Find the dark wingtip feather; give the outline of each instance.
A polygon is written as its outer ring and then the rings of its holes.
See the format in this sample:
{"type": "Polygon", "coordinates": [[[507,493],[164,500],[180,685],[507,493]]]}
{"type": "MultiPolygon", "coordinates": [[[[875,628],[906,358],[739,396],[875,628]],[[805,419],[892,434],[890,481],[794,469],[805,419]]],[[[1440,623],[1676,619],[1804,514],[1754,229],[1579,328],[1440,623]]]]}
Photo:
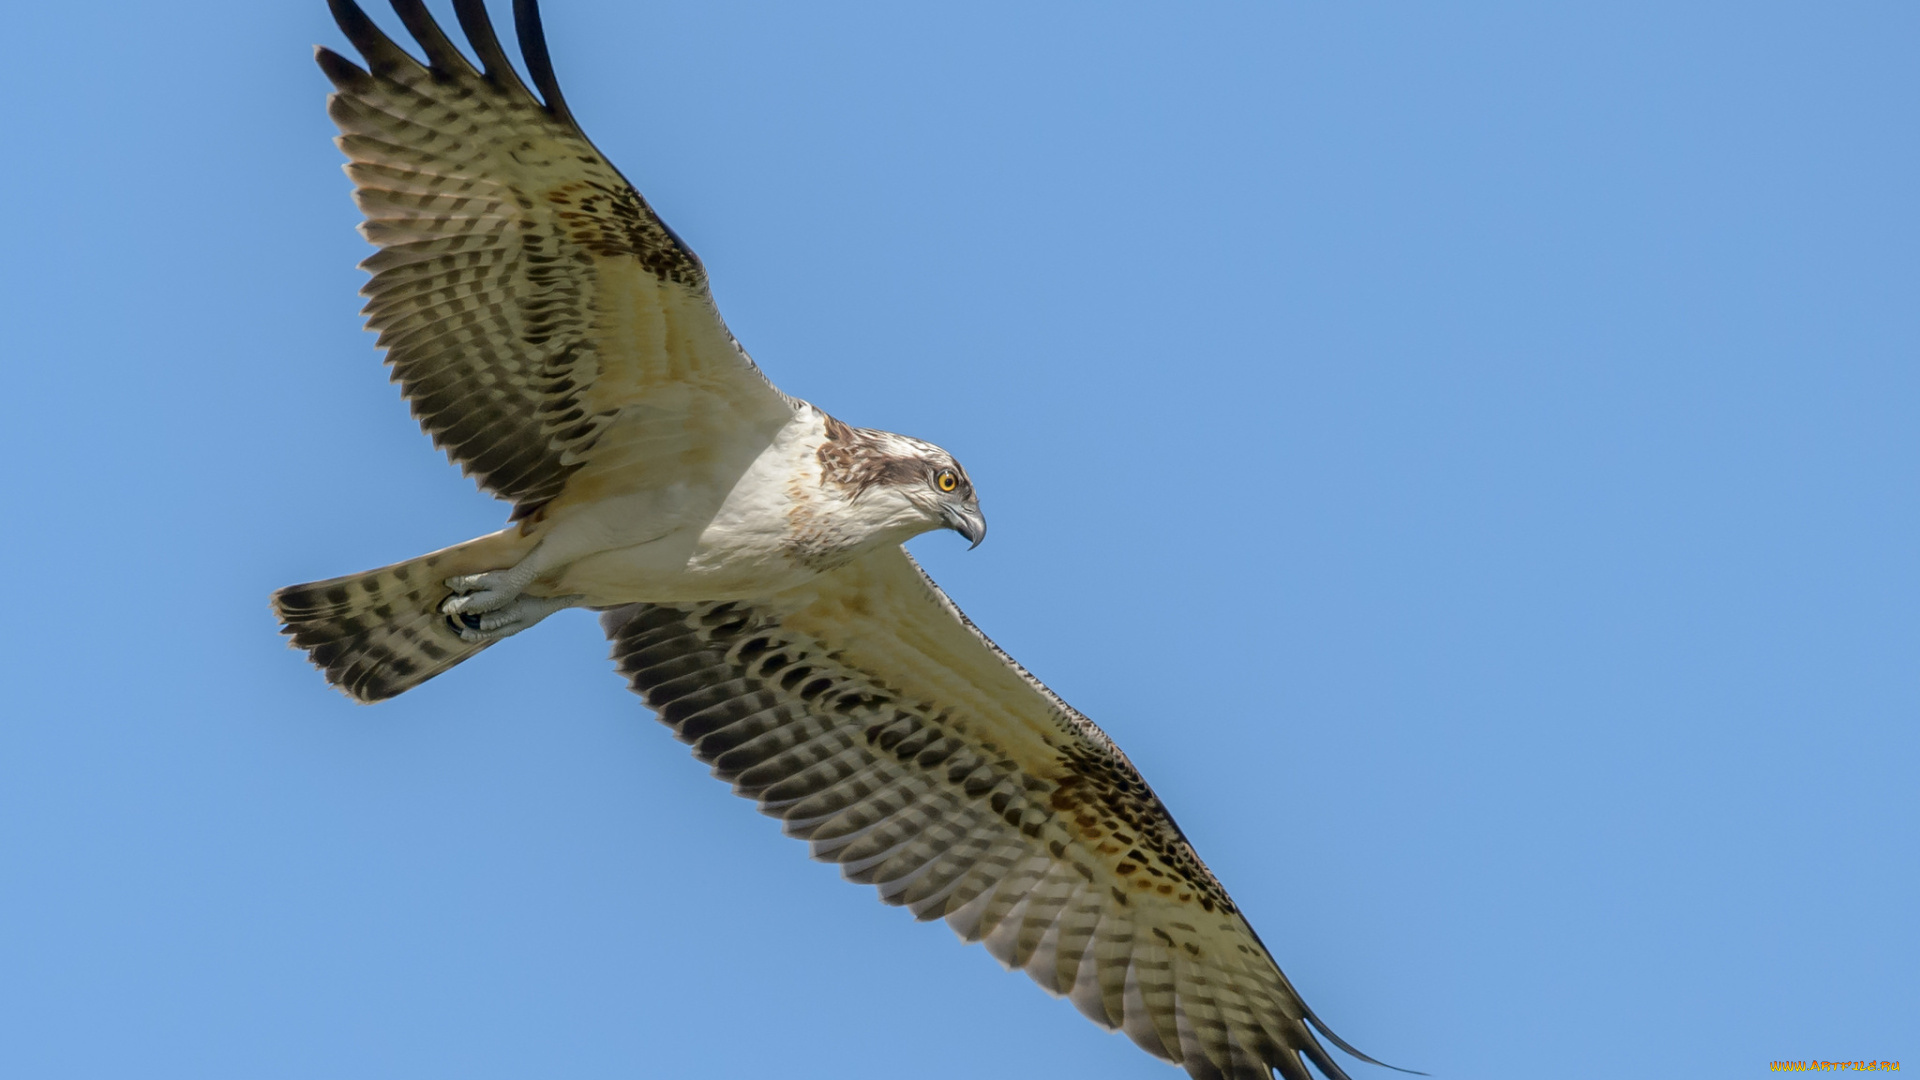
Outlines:
{"type": "Polygon", "coordinates": [[[522,83],[500,44],[485,7],[484,0],[455,0],[454,5],[456,16],[475,54],[481,61],[487,78],[503,88],[516,89],[531,96],[522,83]]]}
{"type": "Polygon", "coordinates": [[[366,60],[370,71],[379,74],[384,74],[410,66],[417,66],[417,62],[389,38],[353,0],[328,0],[330,10],[342,32],[366,60]]]}
{"type": "Polygon", "coordinates": [[[1373,1058],[1358,1050],[1334,1032],[1308,1008],[1305,1012],[1305,1018],[1320,1035],[1356,1059],[1395,1071],[1411,1075],[1426,1076],[1431,1075],[1424,1072],[1391,1065],[1373,1058]]]}
{"type": "Polygon", "coordinates": [[[560,90],[552,65],[539,10],[538,0],[514,0],[513,7],[516,31],[522,54],[530,75],[549,112],[556,118],[577,128],[577,124],[560,90]]]}
{"type": "MultiPolygon", "coordinates": [[[[1281,1051],[1278,1056],[1262,1063],[1279,1072],[1283,1080],[1316,1080],[1297,1054],[1290,1051],[1281,1051]]],[[[1329,1080],[1352,1080],[1345,1073],[1340,1071],[1336,1065],[1322,1074],[1329,1080]]],[[[1318,1047],[1310,1042],[1307,1052],[1324,1070],[1328,1067],[1321,1063],[1326,1054],[1322,1048],[1317,1055],[1313,1051],[1318,1047]]]]}
{"type": "Polygon", "coordinates": [[[447,74],[478,75],[472,66],[439,26],[427,9],[423,0],[389,0],[394,10],[427,57],[433,70],[447,74]]]}
{"type": "MultiPolygon", "coordinates": [[[[1317,1040],[1309,1039],[1306,1046],[1300,1051],[1318,1068],[1320,1075],[1328,1080],[1352,1080],[1351,1076],[1334,1061],[1326,1049],[1317,1040]]],[[[1287,1059],[1298,1063],[1299,1057],[1289,1052],[1287,1059]]],[[[1300,1072],[1308,1075],[1303,1064],[1300,1072]]]]}
{"type": "Polygon", "coordinates": [[[315,61],[329,80],[338,89],[346,89],[365,85],[370,78],[367,72],[346,58],[324,46],[315,46],[315,61]]]}

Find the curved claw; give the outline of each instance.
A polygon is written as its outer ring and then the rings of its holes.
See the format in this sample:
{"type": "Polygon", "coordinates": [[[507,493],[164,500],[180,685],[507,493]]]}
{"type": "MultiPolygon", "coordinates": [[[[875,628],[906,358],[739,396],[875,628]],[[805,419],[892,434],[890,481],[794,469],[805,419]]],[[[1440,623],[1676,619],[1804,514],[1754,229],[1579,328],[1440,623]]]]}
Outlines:
{"type": "Polygon", "coordinates": [[[444,584],[454,594],[441,604],[440,610],[450,616],[465,613],[482,613],[502,609],[518,598],[525,583],[510,570],[467,575],[446,579],[444,584]]]}
{"type": "Polygon", "coordinates": [[[585,599],[581,595],[552,598],[521,596],[487,610],[447,610],[447,605],[443,605],[449,628],[464,641],[473,644],[490,643],[516,634],[534,625],[556,611],[574,606],[585,599]]]}

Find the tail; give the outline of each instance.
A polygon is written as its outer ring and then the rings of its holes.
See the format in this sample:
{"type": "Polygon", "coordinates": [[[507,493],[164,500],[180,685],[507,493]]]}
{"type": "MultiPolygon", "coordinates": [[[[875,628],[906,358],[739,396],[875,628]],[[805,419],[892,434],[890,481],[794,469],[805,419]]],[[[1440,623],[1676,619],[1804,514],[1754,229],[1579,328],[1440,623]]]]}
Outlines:
{"type": "Polygon", "coordinates": [[[529,545],[511,528],[404,562],[354,575],[283,588],[272,595],[272,607],[293,647],[304,650],[330,683],[358,702],[371,703],[394,697],[482,651],[489,643],[471,644],[458,637],[438,608],[452,594],[443,582],[450,577],[509,568],[525,555],[529,545]]]}

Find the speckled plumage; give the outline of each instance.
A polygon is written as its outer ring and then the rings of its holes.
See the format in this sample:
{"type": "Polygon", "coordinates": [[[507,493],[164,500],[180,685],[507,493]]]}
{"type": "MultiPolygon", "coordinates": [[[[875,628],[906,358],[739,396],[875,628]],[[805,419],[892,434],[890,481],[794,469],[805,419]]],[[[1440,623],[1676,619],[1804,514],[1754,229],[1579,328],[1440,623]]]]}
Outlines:
{"type": "Polygon", "coordinates": [[[1195,1077],[1307,1077],[1302,1053],[1331,1077],[1345,1076],[1308,1029],[1318,1024],[1153,792],[1111,740],[982,636],[903,550],[880,549],[797,589],[755,602],[622,606],[603,615],[616,665],[659,716],[716,773],[854,881],[875,885],[884,901],[949,925],[1107,1028],[1121,1028],[1145,1050],[1181,1064],[1195,1077]]]}
{"type": "Polygon", "coordinates": [[[1097,1021],[1199,1077],[1310,1079],[1307,1060],[1330,1078],[1345,1078],[1314,1032],[1346,1047],[1313,1016],[1144,780],[1106,736],[992,644],[915,565],[900,544],[926,530],[951,527],[978,543],[986,528],[970,478],[945,450],[902,435],[852,427],[773,388],[734,340],[712,304],[702,264],[580,132],[557,89],[533,0],[516,0],[516,22],[536,97],[507,62],[479,0],[455,0],[455,13],[484,70],[473,69],[417,0],[393,1],[428,62],[409,57],[348,0],[329,1],[367,68],[319,49],[369,242],[366,318],[423,430],[486,489],[514,506],[505,530],[379,570],[282,589],[273,600],[286,632],[338,688],[367,703],[402,693],[564,605],[600,608],[619,672],[703,762],[826,859],[924,920],[939,918],[1097,1021]]]}

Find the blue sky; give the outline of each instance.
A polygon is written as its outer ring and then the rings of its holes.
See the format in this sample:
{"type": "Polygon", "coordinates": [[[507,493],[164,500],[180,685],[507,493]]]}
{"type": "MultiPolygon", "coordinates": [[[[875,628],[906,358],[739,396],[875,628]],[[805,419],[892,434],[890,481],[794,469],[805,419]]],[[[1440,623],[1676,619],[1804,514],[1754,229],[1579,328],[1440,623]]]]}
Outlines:
{"type": "MultiPolygon", "coordinates": [[[[1920,1059],[1919,524],[1920,216],[1915,198],[1919,15],[1910,4],[763,4],[546,2],[559,78],[585,128],[705,259],[730,324],[778,384],[848,420],[937,440],[968,465],[994,531],[981,549],[935,534],[913,549],[987,631],[1125,746],[1322,1018],[1370,1054],[1445,1078],[1755,1076],[1773,1059],[1920,1059]]],[[[322,1],[21,6],[9,16],[6,286],[9,617],[0,626],[11,715],[0,732],[0,1074],[40,1077],[1178,1076],[972,949],[847,885],[703,772],[612,675],[592,619],[572,611],[393,703],[351,707],[277,639],[265,598],[275,586],[377,566],[496,528],[504,516],[419,435],[358,322],[361,243],[309,47],[342,44],[322,1]]]]}

